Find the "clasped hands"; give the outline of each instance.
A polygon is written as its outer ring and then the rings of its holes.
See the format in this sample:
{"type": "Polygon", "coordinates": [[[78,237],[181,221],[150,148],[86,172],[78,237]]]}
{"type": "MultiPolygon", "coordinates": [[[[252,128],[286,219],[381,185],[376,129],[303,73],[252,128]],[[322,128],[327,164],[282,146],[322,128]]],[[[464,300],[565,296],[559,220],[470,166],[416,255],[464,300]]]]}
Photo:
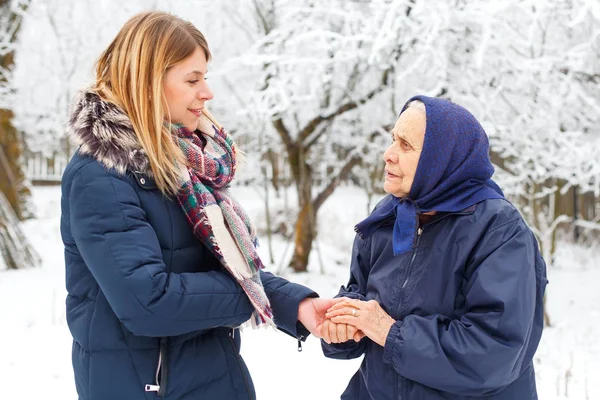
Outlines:
{"type": "Polygon", "coordinates": [[[324,299],[316,298],[306,299],[300,304],[298,318],[313,335],[321,338],[328,343],[342,343],[351,340],[358,342],[366,336],[383,347],[392,326],[396,321],[383,310],[376,300],[364,301],[342,297],[334,299],[324,299]]]}

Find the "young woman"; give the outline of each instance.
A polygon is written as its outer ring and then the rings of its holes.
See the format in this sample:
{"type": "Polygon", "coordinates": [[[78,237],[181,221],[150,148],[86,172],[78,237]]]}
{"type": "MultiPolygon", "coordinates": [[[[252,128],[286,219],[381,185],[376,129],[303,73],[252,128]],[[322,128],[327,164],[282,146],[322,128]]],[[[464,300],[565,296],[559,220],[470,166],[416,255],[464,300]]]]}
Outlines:
{"type": "Polygon", "coordinates": [[[262,265],[255,248],[256,238],[249,218],[227,190],[236,170],[236,148],[232,140],[204,108],[213,95],[206,82],[207,64],[211,56],[204,36],[191,24],[166,13],[148,12],[131,18],[97,61],[95,85],[76,98],[69,123],[69,135],[79,148],[63,175],[61,233],[65,248],[68,324],[73,337],[72,358],[77,392],[81,400],[153,399],[252,399],[256,397],[250,375],[239,353],[240,339],[237,328],[247,322],[253,325],[272,324],[300,340],[316,331],[332,301],[319,299],[314,291],[261,271],[262,265]]]}

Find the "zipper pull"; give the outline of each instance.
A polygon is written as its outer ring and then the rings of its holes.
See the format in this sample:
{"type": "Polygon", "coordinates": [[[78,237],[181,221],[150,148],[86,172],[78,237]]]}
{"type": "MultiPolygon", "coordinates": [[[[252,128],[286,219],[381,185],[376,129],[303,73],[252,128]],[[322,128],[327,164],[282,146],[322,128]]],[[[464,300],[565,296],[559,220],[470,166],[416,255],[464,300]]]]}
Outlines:
{"type": "Polygon", "coordinates": [[[422,227],[419,227],[417,232],[418,236],[422,236],[421,235],[423,231],[422,227]]]}
{"type": "Polygon", "coordinates": [[[152,385],[149,384],[145,385],[145,392],[158,392],[160,390],[160,386],[158,385],[152,385]]]}
{"type": "Polygon", "coordinates": [[[298,352],[302,352],[303,348],[302,350],[302,344],[301,340],[305,337],[302,335],[298,338],[298,352]]]}
{"type": "Polygon", "coordinates": [[[232,328],[230,335],[231,338],[235,338],[235,328],[232,328]]]}

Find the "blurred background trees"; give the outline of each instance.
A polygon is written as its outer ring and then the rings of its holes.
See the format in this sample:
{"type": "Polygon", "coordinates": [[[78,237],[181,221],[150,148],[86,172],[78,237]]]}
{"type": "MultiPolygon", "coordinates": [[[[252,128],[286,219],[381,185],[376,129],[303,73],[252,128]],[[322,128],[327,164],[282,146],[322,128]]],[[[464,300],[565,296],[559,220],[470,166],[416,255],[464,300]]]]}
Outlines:
{"type": "MultiPolygon", "coordinates": [[[[311,0],[149,1],[38,0],[27,7],[16,7],[23,18],[18,38],[3,10],[1,35],[0,107],[16,130],[2,130],[1,142],[19,162],[9,169],[14,178],[2,178],[2,182],[56,182],[72,150],[62,137],[70,100],[76,91],[90,84],[94,61],[127,18],[150,7],[169,11],[193,22],[205,33],[214,56],[208,76],[216,97],[210,106],[248,155],[246,167],[240,172],[239,182],[287,197],[286,210],[266,209],[273,221],[268,227],[286,236],[295,249],[285,262],[296,272],[305,271],[314,244],[318,242],[319,225],[319,209],[340,184],[361,186],[373,200],[381,194],[383,163],[381,155],[389,142],[389,133],[405,100],[415,94],[445,97],[466,107],[482,122],[490,138],[497,180],[534,229],[549,265],[552,261],[557,236],[599,244],[600,194],[600,2],[580,0],[509,0],[498,2],[479,0],[419,0],[325,1],[311,0]],[[14,62],[12,69],[6,66],[7,53],[14,62]]],[[[27,217],[26,184],[9,184],[21,194],[21,201],[11,201],[9,193],[2,189],[20,218],[27,217]]]]}

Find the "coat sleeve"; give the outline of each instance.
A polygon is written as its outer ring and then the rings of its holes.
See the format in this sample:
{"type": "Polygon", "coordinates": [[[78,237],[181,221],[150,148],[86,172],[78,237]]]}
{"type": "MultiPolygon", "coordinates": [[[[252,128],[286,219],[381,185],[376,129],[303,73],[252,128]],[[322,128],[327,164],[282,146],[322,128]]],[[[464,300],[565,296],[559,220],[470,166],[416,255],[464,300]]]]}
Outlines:
{"type": "MultiPolygon", "coordinates": [[[[334,297],[346,297],[366,301],[365,295],[366,291],[366,278],[368,275],[365,264],[360,251],[365,244],[357,235],[353,245],[350,272],[350,278],[347,285],[341,287],[339,293],[334,297]]],[[[321,343],[323,352],[326,357],[336,359],[353,359],[361,356],[365,352],[369,338],[365,337],[359,343],[351,340],[344,343],[330,344],[321,339],[321,343]]]]}
{"type": "Polygon", "coordinates": [[[226,273],[219,271],[192,273],[168,273],[162,258],[161,248],[156,233],[146,219],[138,197],[127,177],[119,176],[103,168],[98,163],[88,163],[74,174],[70,190],[62,196],[68,196],[71,232],[78,250],[116,315],[126,328],[136,335],[153,337],[173,336],[220,326],[237,326],[250,318],[253,308],[240,286],[226,273]]]}
{"type": "Polygon", "coordinates": [[[306,287],[299,284],[293,283],[283,278],[274,275],[268,272],[261,271],[261,279],[267,296],[273,309],[274,321],[278,329],[300,340],[305,340],[310,333],[298,320],[298,308],[301,301],[309,297],[318,297],[317,293],[306,287]]]}
{"type": "Polygon", "coordinates": [[[397,322],[391,328],[384,347],[383,361],[393,366],[400,375],[435,389],[466,396],[482,396],[494,394],[516,380],[520,373],[532,330],[536,305],[536,283],[535,268],[536,250],[535,239],[523,221],[519,219],[505,224],[487,233],[482,239],[481,249],[476,250],[468,267],[474,271],[463,286],[467,312],[459,318],[453,319],[443,315],[420,316],[412,314],[397,322]]]}

